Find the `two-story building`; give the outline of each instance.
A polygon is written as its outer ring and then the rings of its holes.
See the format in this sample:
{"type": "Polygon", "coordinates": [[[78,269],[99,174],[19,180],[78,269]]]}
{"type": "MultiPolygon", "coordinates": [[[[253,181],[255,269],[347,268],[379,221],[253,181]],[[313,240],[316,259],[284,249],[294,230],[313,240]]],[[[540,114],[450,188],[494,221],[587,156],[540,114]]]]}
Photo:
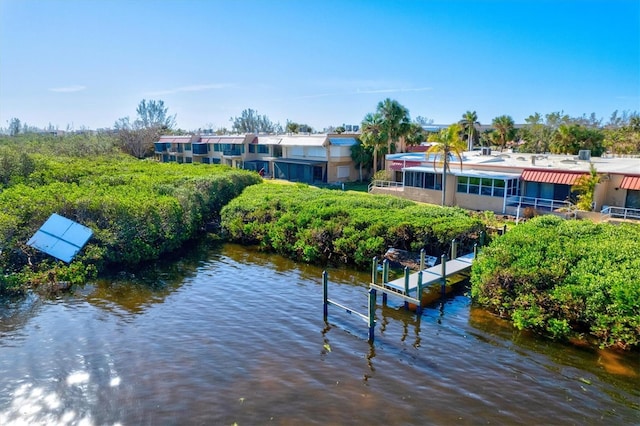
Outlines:
{"type": "Polygon", "coordinates": [[[357,143],[354,134],[257,135],[256,134],[219,136],[203,135],[174,136],[170,135],[162,136],[155,144],[155,159],[161,162],[223,164],[234,167],[264,172],[266,176],[308,183],[333,183],[355,181],[358,177],[358,172],[351,157],[351,147],[357,143]]]}

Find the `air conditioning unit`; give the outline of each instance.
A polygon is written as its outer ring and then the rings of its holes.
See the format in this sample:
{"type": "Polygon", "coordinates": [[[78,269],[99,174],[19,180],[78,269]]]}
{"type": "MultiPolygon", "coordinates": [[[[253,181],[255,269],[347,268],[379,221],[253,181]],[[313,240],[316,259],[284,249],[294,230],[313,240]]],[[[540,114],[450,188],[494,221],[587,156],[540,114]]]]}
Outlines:
{"type": "Polygon", "coordinates": [[[590,160],[591,155],[591,151],[589,150],[579,150],[578,157],[579,160],[588,161],[590,160]]]}
{"type": "Polygon", "coordinates": [[[489,147],[482,147],[481,150],[481,155],[491,155],[491,148],[489,147]]]}

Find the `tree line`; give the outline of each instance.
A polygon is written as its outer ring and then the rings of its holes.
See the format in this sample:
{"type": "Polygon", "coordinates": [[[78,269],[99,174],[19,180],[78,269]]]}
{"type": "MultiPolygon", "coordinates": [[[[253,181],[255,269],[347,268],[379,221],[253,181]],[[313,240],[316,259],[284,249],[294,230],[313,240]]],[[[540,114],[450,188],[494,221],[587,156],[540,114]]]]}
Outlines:
{"type": "Polygon", "coordinates": [[[561,112],[554,112],[544,115],[535,113],[526,118],[524,124],[516,125],[512,117],[508,115],[503,115],[493,118],[490,125],[482,126],[475,111],[466,111],[458,122],[451,124],[455,129],[429,129],[423,117],[411,121],[408,109],[393,99],[385,99],[377,104],[376,111],[365,115],[362,122],[361,147],[356,148],[353,157],[357,164],[371,165],[374,173],[382,167],[383,159],[386,154],[406,152],[409,146],[430,142],[442,144],[442,140],[448,138],[451,144],[456,143],[455,151],[471,150],[479,146],[495,147],[501,150],[508,148],[521,152],[567,154],[576,155],[581,150],[590,150],[593,156],[600,156],[607,151],[616,154],[640,154],[640,114],[634,111],[614,112],[606,123],[592,114],[590,116],[572,117],[561,112]]]}
{"type": "MultiPolygon", "coordinates": [[[[490,125],[481,125],[476,111],[467,110],[455,124],[455,139],[465,141],[466,147],[459,143],[456,149],[471,150],[480,146],[495,147],[501,150],[509,148],[522,152],[539,153],[576,154],[581,150],[590,150],[593,156],[599,156],[606,152],[617,154],[640,154],[640,114],[635,111],[614,111],[607,122],[594,114],[572,117],[562,112],[552,112],[544,115],[537,112],[527,117],[525,123],[517,125],[510,115],[501,115],[492,119],[490,125]]],[[[378,102],[375,112],[367,113],[358,127],[360,144],[353,149],[352,157],[358,167],[376,172],[382,168],[385,154],[407,152],[408,148],[426,142],[440,143],[439,131],[433,128],[433,120],[420,116],[412,120],[408,109],[397,101],[388,98],[378,102]]],[[[148,100],[142,99],[136,110],[137,116],[133,119],[128,116],[116,120],[112,128],[106,131],[116,134],[121,150],[137,158],[143,158],[154,155],[153,144],[162,133],[183,134],[189,133],[176,127],[176,114],[171,115],[162,100],[148,100]]],[[[270,120],[268,116],[250,108],[242,111],[240,115],[230,118],[231,130],[223,127],[216,130],[215,134],[242,133],[315,133],[314,129],[307,124],[287,120],[285,127],[270,120]]],[[[41,131],[13,117],[4,132],[12,136],[41,131]]],[[[326,131],[343,133],[346,125],[329,127],[326,131]]],[[[45,132],[53,132],[53,127],[50,123],[45,132]]]]}

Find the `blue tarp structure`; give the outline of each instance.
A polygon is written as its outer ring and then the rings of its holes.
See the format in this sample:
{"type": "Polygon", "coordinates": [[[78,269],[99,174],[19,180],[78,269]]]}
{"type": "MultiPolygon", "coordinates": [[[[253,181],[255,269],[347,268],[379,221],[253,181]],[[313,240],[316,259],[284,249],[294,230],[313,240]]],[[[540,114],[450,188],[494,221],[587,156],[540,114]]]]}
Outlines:
{"type": "Polygon", "coordinates": [[[30,239],[26,244],[55,257],[63,261],[69,263],[84,246],[92,235],[92,230],[76,222],[54,213],[30,239]]]}

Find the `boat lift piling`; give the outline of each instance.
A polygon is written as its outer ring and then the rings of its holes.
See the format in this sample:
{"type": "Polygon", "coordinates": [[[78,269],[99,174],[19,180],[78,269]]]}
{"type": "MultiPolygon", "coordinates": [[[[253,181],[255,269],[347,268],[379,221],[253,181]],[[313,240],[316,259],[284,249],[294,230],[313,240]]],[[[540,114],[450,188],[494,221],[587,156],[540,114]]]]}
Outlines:
{"type": "Polygon", "coordinates": [[[373,287],[368,290],[368,316],[358,312],[353,309],[329,299],[328,296],[328,275],[326,271],[323,271],[322,277],[323,285],[323,307],[324,321],[328,323],[328,306],[331,305],[338,307],[344,310],[349,314],[354,314],[367,322],[369,330],[368,333],[368,337],[371,343],[374,339],[375,315],[377,292],[373,287]]]}
{"type": "Polygon", "coordinates": [[[353,309],[332,300],[328,298],[328,277],[327,272],[323,271],[322,279],[323,283],[323,305],[324,321],[328,322],[328,306],[333,305],[359,317],[368,323],[368,335],[370,343],[374,341],[375,318],[377,291],[382,292],[382,305],[386,306],[388,293],[404,300],[404,308],[408,309],[410,304],[416,305],[416,315],[422,315],[422,297],[424,289],[440,281],[442,297],[446,296],[447,277],[469,270],[478,253],[478,243],[474,244],[473,252],[457,257],[458,242],[454,239],[451,244],[451,260],[447,261],[447,254],[441,254],[441,264],[425,269],[425,253],[423,248],[420,254],[420,270],[412,274],[407,266],[404,270],[404,276],[389,282],[389,263],[386,258],[382,263],[382,267],[379,266],[377,257],[373,257],[371,280],[368,292],[368,311],[366,315],[358,312],[353,309]],[[380,273],[382,271],[382,283],[378,282],[380,273]],[[415,297],[411,296],[415,290],[415,297]]]}

